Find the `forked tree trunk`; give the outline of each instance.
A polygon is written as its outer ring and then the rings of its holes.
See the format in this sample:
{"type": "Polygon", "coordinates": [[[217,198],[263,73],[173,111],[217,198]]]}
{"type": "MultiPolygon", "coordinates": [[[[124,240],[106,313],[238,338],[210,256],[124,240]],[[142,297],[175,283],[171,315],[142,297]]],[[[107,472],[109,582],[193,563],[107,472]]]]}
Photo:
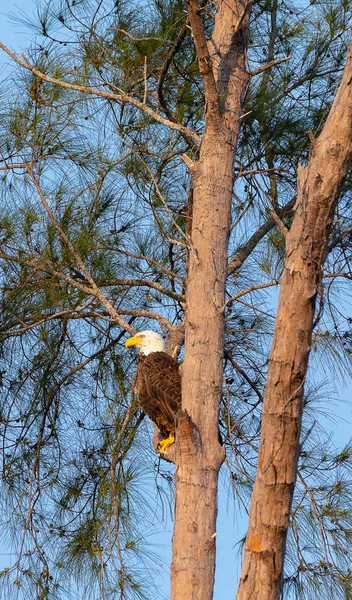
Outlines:
{"type": "Polygon", "coordinates": [[[286,237],[286,255],[274,335],[269,362],[269,367],[264,399],[260,447],[257,472],[251,503],[248,531],[246,541],[243,565],[237,600],[278,600],[281,594],[286,540],[293,494],[296,479],[301,425],[303,389],[308,365],[316,299],[321,287],[322,269],[327,252],[329,234],[339,191],[352,158],[352,54],[350,50],[341,84],[322,133],[314,143],[308,167],[300,167],[298,171],[298,189],[295,215],[292,226],[286,237]]]}
{"type": "Polygon", "coordinates": [[[186,295],[185,342],[185,357],[182,369],[182,412],[179,417],[176,439],[175,509],[171,579],[171,600],[212,600],[215,566],[215,537],[216,529],[218,473],[224,458],[224,452],[218,440],[218,420],[223,380],[224,306],[231,210],[234,154],[238,136],[242,94],[248,82],[244,64],[248,17],[245,13],[248,0],[235,3],[219,2],[212,38],[209,42],[204,36],[198,1],[191,0],[189,6],[189,18],[205,89],[206,105],[206,127],[201,146],[199,159],[191,168],[193,196],[192,230],[186,295]]]}

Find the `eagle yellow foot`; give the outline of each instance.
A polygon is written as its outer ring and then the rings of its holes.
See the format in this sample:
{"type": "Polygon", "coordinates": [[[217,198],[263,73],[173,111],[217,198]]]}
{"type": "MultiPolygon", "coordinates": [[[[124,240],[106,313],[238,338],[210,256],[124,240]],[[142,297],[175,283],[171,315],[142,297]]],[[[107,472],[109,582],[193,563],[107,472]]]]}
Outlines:
{"type": "Polygon", "coordinates": [[[173,433],[170,433],[169,437],[159,442],[157,448],[159,453],[162,452],[162,453],[166,451],[168,447],[174,443],[175,441],[175,437],[173,433]]]}

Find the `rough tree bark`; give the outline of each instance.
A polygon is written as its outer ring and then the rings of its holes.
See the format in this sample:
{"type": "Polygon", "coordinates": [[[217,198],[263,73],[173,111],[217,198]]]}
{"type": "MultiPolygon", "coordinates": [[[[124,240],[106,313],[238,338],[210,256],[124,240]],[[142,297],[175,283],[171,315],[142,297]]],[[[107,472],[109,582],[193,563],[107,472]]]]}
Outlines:
{"type": "Polygon", "coordinates": [[[215,533],[216,529],[218,473],[224,458],[224,452],[218,441],[218,420],[223,378],[223,362],[224,324],[223,315],[231,210],[234,154],[238,136],[242,97],[248,81],[248,75],[245,71],[245,55],[250,3],[243,0],[237,3],[220,2],[216,13],[213,34],[209,41],[205,38],[198,0],[191,0],[189,4],[189,18],[204,86],[206,105],[206,126],[200,149],[199,161],[190,166],[193,192],[193,215],[186,297],[185,342],[185,357],[182,369],[182,386],[183,408],[179,418],[176,444],[175,513],[171,578],[171,600],[208,600],[212,599],[215,568],[215,533]]]}
{"type": "Polygon", "coordinates": [[[302,403],[304,383],[307,372],[317,294],[321,291],[322,268],[327,252],[330,229],[339,192],[352,157],[352,51],[350,50],[341,83],[322,133],[313,145],[311,158],[307,167],[299,166],[297,199],[292,227],[286,235],[286,254],[274,335],[269,362],[269,368],[264,400],[260,447],[257,472],[252,498],[243,564],[237,600],[278,600],[281,594],[286,540],[293,494],[296,479],[302,411],[302,403]]]}

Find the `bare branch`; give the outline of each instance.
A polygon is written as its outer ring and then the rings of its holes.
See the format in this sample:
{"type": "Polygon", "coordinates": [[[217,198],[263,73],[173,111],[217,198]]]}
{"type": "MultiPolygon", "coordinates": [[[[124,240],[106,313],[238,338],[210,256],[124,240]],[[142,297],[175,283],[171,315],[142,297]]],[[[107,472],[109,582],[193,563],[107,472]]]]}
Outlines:
{"type": "Polygon", "coordinates": [[[147,67],[147,56],[145,56],[144,59],[144,91],[143,104],[145,105],[147,100],[148,90],[148,86],[147,67]]]}
{"type": "Polygon", "coordinates": [[[258,174],[275,172],[276,173],[285,173],[291,175],[291,172],[286,169],[279,167],[273,167],[275,168],[259,169],[251,169],[240,171],[236,174],[236,179],[248,175],[253,175],[258,174]]]}
{"type": "Polygon", "coordinates": [[[194,170],[195,165],[195,162],[185,153],[184,152],[181,156],[181,158],[186,165],[189,169],[191,172],[193,168],[194,170]]]}
{"type": "Polygon", "coordinates": [[[339,235],[338,235],[332,239],[329,245],[329,252],[331,251],[339,244],[348,236],[352,234],[352,227],[349,227],[339,235]]]}
{"type": "Polygon", "coordinates": [[[175,279],[180,279],[182,282],[184,279],[182,276],[175,273],[155,260],[142,254],[141,255],[132,253],[127,251],[120,248],[114,248],[107,246],[99,246],[96,248],[100,249],[111,250],[129,257],[134,258],[139,260],[143,260],[159,269],[169,276],[170,278],[175,279]]]}
{"type": "Polygon", "coordinates": [[[116,94],[87,86],[69,83],[46,75],[29,62],[24,56],[22,60],[14,53],[9,50],[5,45],[0,42],[0,48],[4,50],[16,63],[30,71],[43,80],[63,88],[75,90],[81,92],[90,94],[113,101],[128,103],[138,108],[156,121],[174,130],[178,131],[185,136],[187,136],[200,145],[201,139],[199,135],[188,128],[173,122],[163,117],[155,111],[147,106],[142,102],[124,93],[116,94]]]}
{"type": "Polygon", "coordinates": [[[188,8],[188,14],[200,69],[201,74],[203,78],[204,87],[208,109],[213,114],[218,114],[219,108],[219,98],[213,71],[211,58],[209,52],[202,21],[200,15],[200,6],[198,0],[190,0],[188,8]]]}
{"type": "Polygon", "coordinates": [[[101,282],[101,287],[121,286],[138,287],[148,287],[156,290],[167,296],[180,302],[184,302],[184,297],[166,288],[160,284],[156,282],[150,280],[134,279],[113,279],[105,282],[101,282]]]}
{"type": "Polygon", "coordinates": [[[80,307],[74,309],[68,310],[64,310],[50,315],[46,315],[42,318],[37,321],[16,329],[9,331],[0,331],[0,335],[8,337],[16,336],[26,332],[47,322],[56,319],[61,319],[68,318],[73,314],[71,313],[76,313],[76,317],[89,306],[92,302],[94,298],[90,298],[85,304],[80,307]]]}
{"type": "Polygon", "coordinates": [[[179,226],[174,219],[172,212],[164,198],[161,192],[157,182],[149,166],[142,158],[137,152],[136,155],[140,161],[144,166],[147,170],[154,185],[156,190],[157,194],[162,202],[173,224],[182,237],[185,239],[187,247],[192,248],[192,243],[191,241],[179,226]]]}
{"type": "Polygon", "coordinates": [[[141,38],[135,37],[130,33],[123,29],[119,28],[107,28],[107,31],[115,31],[123,33],[132,40],[135,41],[139,42],[148,41],[157,41],[165,44],[166,43],[170,43],[173,41],[156,37],[143,37],[141,38]]]}
{"type": "MultiPolygon", "coordinates": [[[[124,334],[124,331],[119,334],[117,338],[113,340],[86,359],[82,362],[78,364],[74,367],[61,378],[52,394],[52,400],[55,396],[69,378],[88,364],[103,354],[107,352],[111,349],[118,343],[120,342],[124,334]]],[[[133,318],[129,320],[129,324],[133,322],[133,318]]]]}
{"type": "Polygon", "coordinates": [[[222,310],[224,311],[226,307],[227,306],[231,303],[237,300],[247,294],[257,290],[264,289],[270,287],[279,285],[280,281],[275,281],[273,282],[269,282],[264,284],[254,285],[249,288],[246,289],[233,296],[226,301],[222,310]]]}
{"type": "Polygon", "coordinates": [[[236,35],[239,31],[246,15],[250,12],[253,2],[253,0],[249,0],[249,1],[245,3],[244,7],[236,23],[234,30],[233,35],[236,35]]]}
{"type": "Polygon", "coordinates": [[[279,216],[274,208],[273,207],[270,211],[270,213],[272,216],[276,224],[280,230],[285,238],[289,230],[281,220],[279,216]]]}
{"type": "MultiPolygon", "coordinates": [[[[275,220],[272,215],[248,240],[242,248],[231,261],[228,266],[228,273],[229,275],[240,268],[244,262],[263,238],[276,224],[275,220]]],[[[288,215],[293,209],[295,202],[295,197],[283,207],[275,212],[281,217],[288,215]]]]}
{"type": "Polygon", "coordinates": [[[135,317],[146,318],[155,320],[159,323],[161,327],[165,327],[168,331],[172,332],[176,327],[170,323],[166,318],[158,314],[151,311],[142,310],[136,309],[135,310],[131,309],[119,309],[119,312],[124,315],[131,315],[135,317]]]}
{"type": "Polygon", "coordinates": [[[343,278],[348,280],[352,280],[352,275],[348,273],[333,273],[331,274],[324,274],[323,277],[324,279],[328,279],[328,278],[332,279],[337,278],[343,278]]]}
{"type": "Polygon", "coordinates": [[[288,60],[289,60],[293,57],[289,56],[273,61],[270,62],[257,68],[252,71],[249,72],[249,75],[252,77],[261,73],[288,60]]]}
{"type": "Polygon", "coordinates": [[[242,376],[247,382],[254,391],[258,397],[261,403],[263,399],[262,395],[256,385],[250,378],[242,368],[235,360],[232,355],[232,354],[227,351],[225,351],[225,357],[227,357],[235,370],[242,375],[242,376]]]}

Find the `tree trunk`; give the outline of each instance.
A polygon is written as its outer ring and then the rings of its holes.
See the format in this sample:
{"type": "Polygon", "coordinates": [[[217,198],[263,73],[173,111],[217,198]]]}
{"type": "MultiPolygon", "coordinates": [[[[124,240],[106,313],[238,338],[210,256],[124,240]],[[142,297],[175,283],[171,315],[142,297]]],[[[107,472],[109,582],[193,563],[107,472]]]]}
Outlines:
{"type": "Polygon", "coordinates": [[[339,191],[352,158],[352,55],[350,51],[340,87],[321,135],[314,143],[308,167],[299,167],[297,199],[292,227],[286,236],[286,254],[273,341],[269,361],[269,367],[264,399],[260,447],[257,472],[252,498],[243,564],[237,600],[275,600],[281,597],[286,540],[297,469],[302,412],[303,389],[308,366],[316,298],[321,289],[322,268],[326,256],[329,234],[339,191]]]}
{"type": "Polygon", "coordinates": [[[212,37],[208,42],[204,35],[198,2],[191,0],[189,6],[189,18],[204,85],[206,102],[206,127],[201,146],[199,160],[191,167],[193,196],[192,228],[186,296],[185,341],[185,357],[182,369],[182,410],[179,416],[176,439],[175,516],[173,542],[173,559],[171,573],[171,600],[212,600],[214,587],[218,473],[224,458],[224,451],[218,440],[218,421],[223,380],[224,308],[231,212],[234,158],[239,129],[242,96],[248,81],[245,66],[246,33],[249,17],[245,12],[251,5],[245,0],[233,6],[226,2],[219,2],[212,37]]]}
{"type": "Polygon", "coordinates": [[[187,291],[187,313],[185,335],[185,360],[182,367],[183,389],[183,408],[186,412],[180,415],[177,432],[175,520],[173,543],[172,582],[172,599],[190,598],[200,600],[212,597],[215,563],[215,544],[218,471],[224,458],[224,453],[218,441],[218,417],[222,385],[223,331],[223,313],[225,281],[227,269],[227,248],[232,190],[233,150],[230,145],[223,142],[223,137],[216,131],[204,140],[193,184],[194,191],[192,249],[190,253],[189,276],[187,291]]]}

